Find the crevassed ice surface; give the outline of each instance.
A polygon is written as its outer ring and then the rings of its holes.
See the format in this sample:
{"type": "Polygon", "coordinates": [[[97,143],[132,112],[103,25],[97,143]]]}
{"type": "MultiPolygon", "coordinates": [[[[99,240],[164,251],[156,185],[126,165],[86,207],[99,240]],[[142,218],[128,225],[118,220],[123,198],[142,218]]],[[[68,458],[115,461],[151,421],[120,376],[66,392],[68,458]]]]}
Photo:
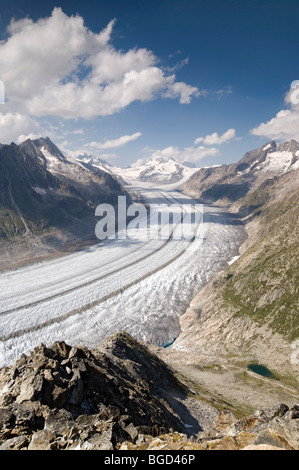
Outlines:
{"type": "MultiPolygon", "coordinates": [[[[149,239],[143,230],[130,232],[126,239],[108,240],[90,248],[64,257],[0,274],[0,366],[11,364],[23,353],[28,353],[36,346],[42,343],[50,346],[55,340],[64,341],[72,345],[79,344],[94,348],[106,337],[121,330],[125,330],[136,338],[157,344],[163,344],[179,335],[179,320],[200,288],[217,272],[225,268],[232,257],[238,255],[238,247],[244,238],[244,229],[237,219],[219,208],[204,206],[202,224],[199,217],[196,224],[184,224],[184,237],[180,238],[181,224],[181,215],[174,212],[170,234],[167,226],[154,226],[149,239]]],[[[198,202],[168,187],[155,188],[145,184],[135,188],[149,204],[182,205],[184,215],[197,209],[190,208],[190,204],[198,204],[198,202]]]]}

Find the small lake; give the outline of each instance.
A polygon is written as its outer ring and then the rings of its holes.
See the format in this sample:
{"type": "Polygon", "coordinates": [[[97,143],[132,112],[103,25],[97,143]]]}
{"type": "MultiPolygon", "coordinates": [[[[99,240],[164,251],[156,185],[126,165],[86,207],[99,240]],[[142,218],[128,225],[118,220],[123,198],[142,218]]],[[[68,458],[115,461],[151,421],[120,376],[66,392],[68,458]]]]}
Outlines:
{"type": "Polygon", "coordinates": [[[248,370],[249,370],[253,372],[266,378],[275,379],[275,380],[279,380],[267,367],[259,364],[250,364],[247,366],[248,370]]]}

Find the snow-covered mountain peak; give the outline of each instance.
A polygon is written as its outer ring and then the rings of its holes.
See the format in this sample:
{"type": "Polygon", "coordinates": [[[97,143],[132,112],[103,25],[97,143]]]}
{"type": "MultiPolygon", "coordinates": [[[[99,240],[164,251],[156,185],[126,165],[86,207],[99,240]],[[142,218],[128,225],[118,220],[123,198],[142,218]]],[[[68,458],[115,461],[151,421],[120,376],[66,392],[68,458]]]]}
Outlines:
{"type": "Polygon", "coordinates": [[[95,155],[89,154],[84,153],[84,154],[77,156],[76,159],[77,160],[80,162],[82,162],[94,165],[94,166],[99,165],[112,168],[111,167],[111,165],[105,160],[100,157],[95,155]]]}
{"type": "Polygon", "coordinates": [[[57,146],[53,143],[49,137],[45,137],[47,138],[40,138],[33,141],[34,145],[36,145],[40,150],[42,152],[46,159],[49,159],[52,164],[55,162],[61,163],[67,163],[67,159],[66,157],[57,146]]]}
{"type": "Polygon", "coordinates": [[[166,156],[156,155],[155,155],[145,161],[145,165],[149,166],[150,165],[157,164],[161,164],[174,163],[172,162],[178,163],[173,157],[169,156],[165,157],[166,156]]]}
{"type": "Polygon", "coordinates": [[[264,159],[256,166],[256,170],[259,170],[264,173],[268,173],[270,172],[278,174],[282,174],[299,168],[299,144],[294,140],[278,144],[272,142],[266,146],[261,150],[266,151],[266,155],[264,159]]]}
{"type": "Polygon", "coordinates": [[[49,171],[56,171],[59,167],[67,165],[68,161],[66,157],[55,144],[51,141],[49,137],[44,138],[42,137],[34,140],[28,139],[19,145],[19,148],[29,154],[35,157],[46,166],[49,171]]]}
{"type": "MultiPolygon", "coordinates": [[[[202,168],[195,172],[188,181],[183,184],[180,189],[200,199],[205,203],[219,203],[223,204],[234,203],[238,200],[246,196],[250,191],[254,191],[268,180],[270,181],[276,178],[299,169],[299,143],[294,140],[278,143],[272,141],[264,145],[257,149],[247,152],[239,162],[208,169],[202,168]]],[[[294,180],[298,176],[294,174],[294,180]]]]}
{"type": "Polygon", "coordinates": [[[152,169],[153,171],[162,172],[166,174],[173,174],[171,173],[178,171],[181,167],[182,169],[182,165],[173,158],[172,157],[154,156],[145,162],[145,167],[149,168],[147,169],[152,169]]]}
{"type": "Polygon", "coordinates": [[[276,175],[282,174],[299,168],[299,143],[294,140],[289,141],[277,144],[274,140],[264,145],[260,148],[246,153],[242,160],[237,165],[235,169],[237,174],[257,177],[258,176],[264,177],[266,173],[268,174],[272,173],[276,175]]]}
{"type": "Polygon", "coordinates": [[[122,169],[113,167],[112,171],[120,175],[127,181],[131,180],[161,184],[170,184],[180,182],[190,177],[198,168],[194,168],[188,167],[180,163],[171,156],[156,155],[144,160],[139,160],[127,168],[122,169]]]}

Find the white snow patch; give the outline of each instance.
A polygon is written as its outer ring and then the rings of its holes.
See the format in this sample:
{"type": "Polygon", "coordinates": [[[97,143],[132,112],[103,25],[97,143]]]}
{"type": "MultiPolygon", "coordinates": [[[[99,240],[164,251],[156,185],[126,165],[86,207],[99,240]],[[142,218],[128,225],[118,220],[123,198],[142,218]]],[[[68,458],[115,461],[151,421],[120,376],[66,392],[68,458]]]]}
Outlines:
{"type": "Polygon", "coordinates": [[[293,170],[295,170],[299,168],[299,158],[291,167],[290,169],[293,170]]]}
{"type": "Polygon", "coordinates": [[[263,149],[264,151],[269,149],[270,147],[271,149],[271,144],[266,145],[263,149]]]}
{"type": "Polygon", "coordinates": [[[60,163],[61,163],[59,159],[53,155],[43,147],[41,147],[40,150],[46,159],[47,163],[47,167],[50,171],[51,170],[55,167],[60,163]]]}
{"type": "Polygon", "coordinates": [[[186,180],[195,172],[199,170],[199,168],[190,168],[182,165],[172,157],[167,158],[159,156],[156,156],[144,161],[139,161],[127,168],[123,168],[113,167],[112,169],[113,173],[120,175],[127,181],[133,180],[135,181],[141,177],[148,179],[154,178],[162,184],[167,184],[174,176],[179,175],[181,176],[180,183],[186,180]]]}
{"type": "Polygon", "coordinates": [[[98,163],[92,163],[91,161],[92,166],[93,166],[103,171],[104,172],[108,173],[112,175],[113,175],[113,173],[108,167],[103,164],[96,162],[98,163]]]}
{"type": "Polygon", "coordinates": [[[32,187],[32,188],[37,194],[44,195],[47,193],[47,190],[37,187],[32,187]]]}
{"type": "Polygon", "coordinates": [[[250,167],[246,168],[246,169],[242,171],[238,171],[237,174],[239,175],[243,175],[247,174],[251,171],[251,167],[250,167]]]}
{"type": "Polygon", "coordinates": [[[273,152],[267,155],[267,157],[264,163],[264,165],[262,169],[262,172],[266,172],[283,173],[287,172],[291,164],[293,158],[293,154],[291,152],[285,151],[278,152],[280,151],[276,152],[273,152]]]}

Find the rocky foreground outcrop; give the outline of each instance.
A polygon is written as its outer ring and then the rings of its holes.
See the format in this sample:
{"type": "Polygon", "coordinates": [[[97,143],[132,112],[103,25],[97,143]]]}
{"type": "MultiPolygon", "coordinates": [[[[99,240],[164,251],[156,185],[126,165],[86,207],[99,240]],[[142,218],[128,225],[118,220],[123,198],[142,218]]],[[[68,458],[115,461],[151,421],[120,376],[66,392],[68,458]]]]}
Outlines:
{"type": "Polygon", "coordinates": [[[288,449],[299,449],[299,404],[290,409],[282,404],[274,409],[257,413],[251,417],[238,420],[229,412],[217,412],[217,422],[198,434],[187,436],[184,421],[175,405],[178,399],[185,400],[191,392],[179,382],[174,372],[144,346],[125,333],[120,333],[108,339],[98,349],[91,351],[83,347],[71,347],[63,343],[55,343],[52,347],[40,346],[34,350],[30,356],[23,355],[14,365],[0,370],[0,450],[78,450],[151,449],[155,448],[172,449],[239,449],[250,445],[263,444],[288,449]]]}
{"type": "Polygon", "coordinates": [[[156,438],[146,436],[139,442],[135,444],[129,443],[123,443],[119,449],[124,450],[206,450],[299,450],[299,405],[294,405],[291,409],[283,404],[278,404],[271,408],[258,411],[252,415],[238,420],[231,412],[225,410],[220,413],[218,418],[212,426],[207,430],[195,437],[187,438],[186,434],[172,433],[161,435],[156,438]]]}
{"type": "Polygon", "coordinates": [[[49,348],[42,345],[36,348],[29,357],[23,355],[13,366],[4,368],[0,371],[0,440],[3,447],[38,449],[92,448],[112,449],[120,442],[127,440],[134,441],[140,433],[154,435],[172,430],[183,430],[182,423],[164,397],[170,389],[173,393],[182,393],[183,389],[170,369],[159,359],[125,333],[121,333],[107,340],[99,349],[91,351],[83,347],[72,347],[58,342],[49,348]]]}

